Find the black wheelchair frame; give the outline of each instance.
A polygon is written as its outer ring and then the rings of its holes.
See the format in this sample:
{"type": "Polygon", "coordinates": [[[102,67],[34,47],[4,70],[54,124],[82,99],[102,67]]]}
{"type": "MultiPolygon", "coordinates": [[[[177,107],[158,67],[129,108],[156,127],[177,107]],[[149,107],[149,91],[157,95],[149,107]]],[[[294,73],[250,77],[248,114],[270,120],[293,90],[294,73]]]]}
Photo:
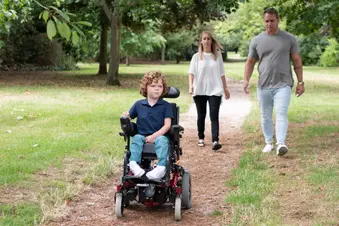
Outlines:
{"type": "MultiPolygon", "coordinates": [[[[115,196],[115,213],[117,217],[122,217],[124,208],[128,207],[132,201],[136,201],[150,207],[163,205],[165,203],[174,204],[175,220],[179,221],[182,217],[182,208],[188,209],[192,207],[191,188],[191,176],[188,170],[185,170],[178,162],[182,153],[182,149],[180,145],[180,140],[185,129],[179,125],[179,117],[180,109],[175,103],[171,103],[172,108],[174,113],[174,117],[171,128],[167,135],[169,138],[169,150],[166,163],[166,174],[162,179],[154,180],[150,180],[144,175],[141,177],[137,177],[133,176],[129,169],[130,145],[130,140],[137,132],[136,124],[130,121],[128,117],[122,116],[120,121],[122,132],[118,133],[124,137],[126,144],[125,148],[123,169],[121,181],[121,184],[117,185],[115,196]]],[[[157,157],[154,150],[154,144],[146,143],[143,148],[141,166],[146,172],[152,170],[157,157]]],[[[169,87],[168,93],[166,94],[164,98],[176,98],[180,95],[180,91],[174,87],[169,87]]]]}

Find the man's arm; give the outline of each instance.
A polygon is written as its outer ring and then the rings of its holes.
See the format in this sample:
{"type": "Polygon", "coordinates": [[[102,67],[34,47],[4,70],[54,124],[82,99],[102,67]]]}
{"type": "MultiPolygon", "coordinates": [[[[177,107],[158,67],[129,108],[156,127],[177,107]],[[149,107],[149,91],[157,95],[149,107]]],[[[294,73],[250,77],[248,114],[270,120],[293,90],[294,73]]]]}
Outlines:
{"type": "Polygon", "coordinates": [[[244,80],[244,81],[243,85],[245,93],[249,93],[248,87],[249,83],[249,81],[253,72],[255,64],[257,60],[254,58],[252,58],[248,57],[245,65],[244,80]]]}
{"type": "Polygon", "coordinates": [[[291,56],[294,68],[295,73],[297,77],[298,82],[297,84],[296,91],[296,95],[299,96],[303,94],[304,92],[303,72],[302,65],[302,61],[300,56],[299,53],[292,53],[291,56]]]}

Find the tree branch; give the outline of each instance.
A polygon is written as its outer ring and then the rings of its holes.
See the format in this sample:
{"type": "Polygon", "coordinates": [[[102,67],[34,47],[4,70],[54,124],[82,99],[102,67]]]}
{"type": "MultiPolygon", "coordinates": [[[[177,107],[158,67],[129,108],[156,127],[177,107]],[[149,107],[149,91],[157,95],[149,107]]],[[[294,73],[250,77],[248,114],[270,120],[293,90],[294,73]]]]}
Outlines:
{"type": "Polygon", "coordinates": [[[110,22],[111,23],[112,21],[112,17],[111,19],[112,15],[112,12],[110,11],[108,6],[107,5],[106,0],[101,0],[101,4],[100,5],[102,6],[103,10],[104,11],[106,16],[110,22]]]}

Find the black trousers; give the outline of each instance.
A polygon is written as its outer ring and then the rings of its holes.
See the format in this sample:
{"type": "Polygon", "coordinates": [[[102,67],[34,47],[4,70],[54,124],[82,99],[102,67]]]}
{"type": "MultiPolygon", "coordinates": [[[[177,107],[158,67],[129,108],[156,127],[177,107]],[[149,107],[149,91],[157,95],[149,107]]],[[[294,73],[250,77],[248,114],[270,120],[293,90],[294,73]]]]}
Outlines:
{"type": "Polygon", "coordinates": [[[205,137],[204,130],[205,132],[205,122],[207,106],[207,101],[209,105],[209,111],[211,123],[212,141],[219,141],[219,113],[221,101],[222,96],[208,96],[202,95],[200,96],[195,96],[193,97],[196,105],[198,118],[197,121],[198,135],[199,139],[204,139],[205,137]]]}

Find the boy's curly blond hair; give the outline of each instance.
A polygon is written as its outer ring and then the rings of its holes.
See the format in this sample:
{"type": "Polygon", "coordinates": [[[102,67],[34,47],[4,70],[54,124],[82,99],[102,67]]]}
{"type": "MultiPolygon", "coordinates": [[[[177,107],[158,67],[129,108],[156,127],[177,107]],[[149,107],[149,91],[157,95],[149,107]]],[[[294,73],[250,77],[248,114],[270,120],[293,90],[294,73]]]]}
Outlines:
{"type": "Polygon", "coordinates": [[[140,82],[140,94],[145,97],[147,97],[147,86],[152,84],[153,82],[158,83],[159,80],[161,80],[163,84],[163,92],[161,96],[162,97],[167,94],[168,91],[167,82],[164,75],[160,72],[156,71],[149,71],[151,72],[146,72],[140,82]]]}

